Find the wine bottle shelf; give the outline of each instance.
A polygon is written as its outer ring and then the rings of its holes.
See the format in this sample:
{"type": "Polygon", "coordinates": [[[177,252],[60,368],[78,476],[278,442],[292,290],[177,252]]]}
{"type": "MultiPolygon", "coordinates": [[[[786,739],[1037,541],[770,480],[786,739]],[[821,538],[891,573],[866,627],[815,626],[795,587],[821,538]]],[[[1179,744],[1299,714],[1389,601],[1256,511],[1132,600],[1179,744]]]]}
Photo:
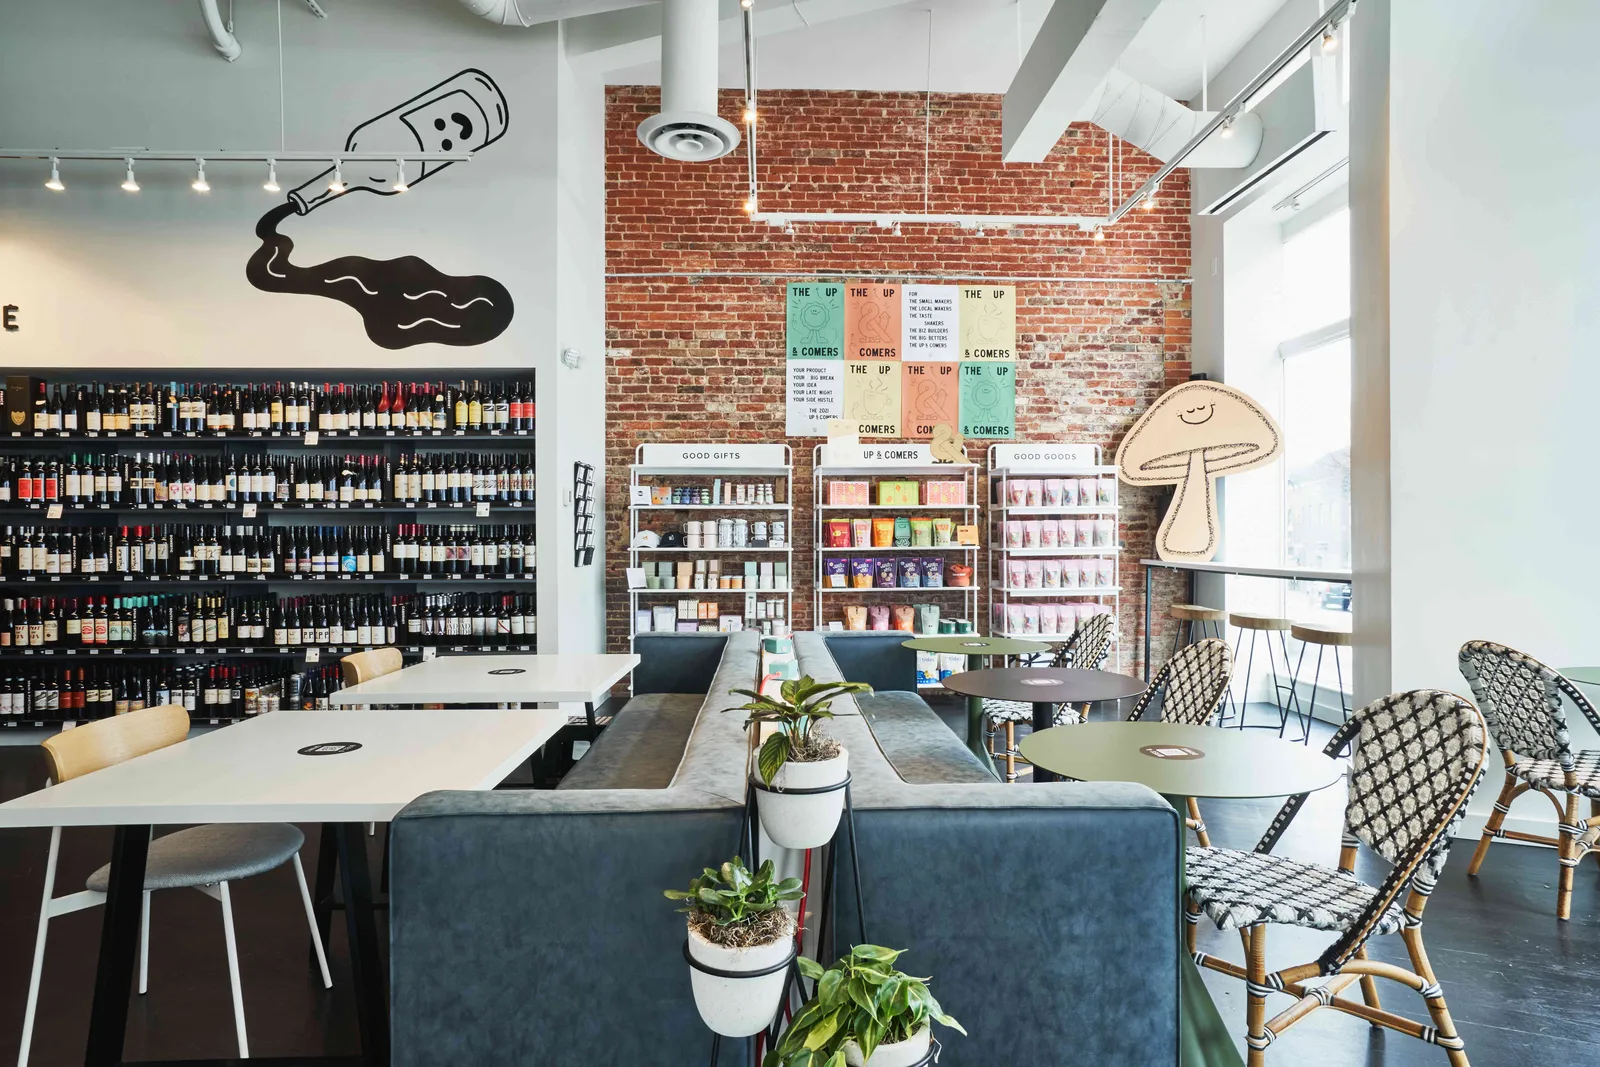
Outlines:
{"type": "MultiPolygon", "coordinates": [[[[270,515],[324,515],[354,512],[360,514],[410,514],[430,512],[443,512],[455,518],[492,517],[507,512],[531,513],[537,507],[533,501],[424,502],[377,504],[365,502],[254,503],[254,516],[260,518],[270,515]],[[488,503],[488,516],[477,516],[477,510],[482,503],[488,503]]],[[[61,504],[62,516],[138,514],[149,514],[194,516],[243,514],[250,503],[226,503],[164,504],[61,504]]],[[[47,516],[54,503],[0,504],[0,519],[11,517],[37,519],[47,516]]]]}
{"type": "Polygon", "coordinates": [[[93,433],[59,434],[53,432],[15,431],[0,435],[0,445],[87,444],[166,442],[183,446],[248,442],[271,442],[273,446],[344,447],[350,442],[379,443],[397,441],[500,442],[533,442],[537,431],[527,430],[483,431],[433,430],[403,431],[316,431],[310,434],[267,431],[196,433],[158,431],[149,433],[128,431],[93,433]]]}
{"type": "Polygon", "coordinates": [[[496,644],[489,645],[412,645],[360,644],[278,646],[274,645],[256,645],[140,647],[76,646],[65,644],[44,648],[0,648],[0,659],[18,659],[42,661],[76,661],[79,656],[98,661],[125,662],[206,657],[278,657],[303,660],[308,663],[330,662],[342,656],[380,647],[397,647],[406,655],[419,655],[428,647],[437,653],[476,654],[528,653],[536,651],[536,645],[529,643],[496,644]],[[307,652],[317,653],[308,659],[307,652]]]}
{"type": "Polygon", "coordinates": [[[19,583],[24,586],[72,586],[89,585],[119,588],[183,588],[198,584],[219,584],[237,586],[313,583],[386,584],[421,582],[451,585],[535,582],[537,573],[505,574],[417,574],[389,572],[380,574],[363,573],[285,574],[211,574],[154,576],[122,575],[46,575],[6,576],[5,583],[19,583]]]}

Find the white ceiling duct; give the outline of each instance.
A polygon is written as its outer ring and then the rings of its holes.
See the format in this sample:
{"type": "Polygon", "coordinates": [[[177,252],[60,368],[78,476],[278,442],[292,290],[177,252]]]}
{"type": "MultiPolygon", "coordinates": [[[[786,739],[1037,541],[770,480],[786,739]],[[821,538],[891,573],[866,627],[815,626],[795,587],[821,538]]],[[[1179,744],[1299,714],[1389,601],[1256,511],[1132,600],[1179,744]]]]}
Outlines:
{"type": "Polygon", "coordinates": [[[546,20],[548,16],[541,14],[524,14],[519,5],[519,0],[459,0],[463,5],[475,15],[503,26],[518,26],[526,28],[546,20]]]}
{"type": "Polygon", "coordinates": [[[199,5],[208,30],[213,40],[215,48],[227,61],[232,62],[241,55],[242,49],[229,24],[224,21],[218,9],[218,0],[199,0],[199,5]]]}
{"type": "Polygon", "coordinates": [[[717,115],[718,75],[718,0],[664,0],[661,63],[661,112],[643,121],[638,128],[639,140],[657,154],[676,160],[707,161],[730,153],[741,141],[737,127],[717,115]]]}
{"type": "MultiPolygon", "coordinates": [[[[1216,113],[1194,110],[1156,90],[1114,70],[1107,75],[1082,113],[1086,119],[1166,163],[1212,119],[1216,113]]],[[[1181,166],[1192,168],[1237,168],[1249,165],[1259,152],[1263,137],[1262,120],[1252,112],[1241,112],[1228,127],[1213,134],[1181,162],[1181,166]]]]}

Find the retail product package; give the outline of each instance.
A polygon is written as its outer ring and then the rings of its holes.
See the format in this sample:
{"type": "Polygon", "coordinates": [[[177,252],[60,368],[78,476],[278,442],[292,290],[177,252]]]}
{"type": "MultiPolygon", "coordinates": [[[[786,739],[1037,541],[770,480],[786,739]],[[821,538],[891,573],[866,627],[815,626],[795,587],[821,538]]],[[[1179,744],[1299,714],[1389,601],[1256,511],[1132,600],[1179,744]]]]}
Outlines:
{"type": "Polygon", "coordinates": [[[1049,604],[1040,604],[1038,608],[1038,617],[1039,635],[1053,635],[1057,633],[1058,619],[1057,605],[1049,604]]]}
{"type": "Polygon", "coordinates": [[[1041,579],[1041,588],[1052,589],[1061,588],[1062,560],[1058,559],[1047,559],[1040,561],[1042,570],[1041,579]]]}
{"type": "Polygon", "coordinates": [[[1019,590],[1025,588],[1026,574],[1026,560],[1008,559],[1007,564],[1007,572],[1006,576],[1008,589],[1019,590]]]}
{"type": "Polygon", "coordinates": [[[828,519],[823,522],[824,546],[831,548],[840,548],[851,547],[851,524],[849,519],[828,519]]]}
{"type": "Polygon", "coordinates": [[[878,482],[878,506],[891,506],[896,507],[917,506],[920,502],[920,483],[913,480],[887,480],[878,482]]]}
{"type": "Polygon", "coordinates": [[[1114,586],[1115,582],[1114,575],[1114,560],[1106,558],[1096,560],[1097,570],[1096,586],[1107,588],[1114,586]]]}
{"type": "Polygon", "coordinates": [[[824,588],[845,588],[849,586],[849,564],[855,561],[840,557],[833,557],[825,556],[823,560],[823,582],[824,588]]]}
{"type": "Polygon", "coordinates": [[[668,605],[659,605],[652,608],[652,630],[670,632],[676,628],[677,618],[677,612],[675,607],[668,605]]]}
{"type": "Polygon", "coordinates": [[[1042,494],[1042,505],[1048,507],[1057,507],[1062,506],[1063,502],[1062,498],[1063,480],[1059,478],[1049,478],[1044,480],[1042,494]]]}
{"type": "Polygon", "coordinates": [[[1075,535],[1073,543],[1074,547],[1083,548],[1093,547],[1094,520],[1088,519],[1079,519],[1074,522],[1075,535]]]}
{"type": "Polygon", "coordinates": [[[1116,480],[1114,476],[1108,476],[1097,479],[1097,494],[1096,505],[1102,507],[1113,506],[1115,502],[1116,480]]]}
{"type": "Polygon", "coordinates": [[[973,583],[973,569],[970,565],[959,563],[950,563],[947,568],[947,584],[952,587],[970,587],[973,583]]]}
{"type": "Polygon", "coordinates": [[[872,546],[872,520],[868,518],[850,519],[852,547],[863,548],[872,546]]]}
{"type": "Polygon", "coordinates": [[[891,547],[894,543],[895,519],[887,517],[872,519],[872,547],[891,547]]]}
{"type": "Polygon", "coordinates": [[[1024,520],[1023,525],[1022,548],[1031,549],[1041,547],[1041,520],[1024,520]]]}
{"type": "Polygon", "coordinates": [[[915,611],[911,604],[896,604],[891,607],[891,628],[898,631],[915,633],[915,611]]]}
{"type": "Polygon", "coordinates": [[[868,629],[868,610],[866,605],[846,605],[844,609],[845,619],[845,629],[859,631],[868,629]]]}
{"type": "Polygon", "coordinates": [[[670,505],[672,498],[672,490],[670,486],[665,486],[655,485],[650,487],[651,500],[651,504],[657,506],[670,505]]]}
{"type": "Polygon", "coordinates": [[[1030,635],[1039,633],[1039,610],[1037,606],[1029,604],[1022,607],[1022,617],[1023,623],[1021,633],[1030,635]]]}
{"type": "Polygon", "coordinates": [[[897,560],[898,582],[898,587],[905,588],[917,588],[921,586],[921,572],[920,561],[915,557],[904,557],[897,560]]]}
{"type": "Polygon", "coordinates": [[[849,560],[849,585],[854,588],[872,588],[874,582],[875,560],[870,557],[854,557],[849,560]]]}
{"type": "Polygon", "coordinates": [[[758,588],[770,590],[780,590],[784,584],[777,581],[773,562],[760,561],[758,565],[757,584],[758,588]]]}
{"type": "Polygon", "coordinates": [[[1080,574],[1079,560],[1075,559],[1064,559],[1057,561],[1060,565],[1060,586],[1065,589],[1074,589],[1078,587],[1080,574]]]}
{"type": "Polygon", "coordinates": [[[1008,479],[1005,483],[1005,502],[1012,507],[1024,506],[1026,502],[1026,480],[1008,479]]]}
{"type": "MultiPolygon", "coordinates": [[[[952,675],[966,670],[966,657],[960,655],[944,653],[939,655],[939,678],[941,682],[952,675]]],[[[941,620],[941,631],[944,626],[949,620],[941,620]]]]}
{"type": "Polygon", "coordinates": [[[936,547],[944,547],[953,544],[955,524],[953,520],[948,518],[934,518],[932,522],[931,532],[932,536],[932,545],[936,547]]]}
{"type": "Polygon", "coordinates": [[[1025,589],[1037,589],[1042,588],[1043,566],[1043,561],[1038,559],[1031,559],[1026,562],[1025,583],[1025,589]]]}
{"type": "Polygon", "coordinates": [[[874,560],[874,588],[894,588],[896,584],[896,567],[894,559],[881,557],[874,560]]]}
{"type": "Polygon", "coordinates": [[[641,633],[651,632],[652,627],[652,614],[650,609],[639,609],[635,611],[635,633],[641,633]]]}
{"type": "MultiPolygon", "coordinates": [[[[925,588],[939,588],[944,586],[944,557],[921,557],[920,562],[922,573],[922,583],[925,588]]],[[[924,629],[920,631],[928,633],[933,631],[924,629]]]]}
{"type": "Polygon", "coordinates": [[[871,630],[877,631],[888,630],[890,626],[890,613],[889,606],[881,604],[868,605],[868,625],[871,630]]]}
{"type": "Polygon", "coordinates": [[[838,506],[864,506],[871,504],[868,481],[853,481],[833,480],[828,483],[828,504],[838,506]]]}
{"type": "Polygon", "coordinates": [[[1005,547],[1014,549],[1023,547],[1024,525],[1022,520],[1006,520],[1004,525],[1005,547]]]}
{"type": "Polygon", "coordinates": [[[894,547],[911,547],[911,527],[909,517],[897,516],[894,521],[894,547]]]}
{"type": "Polygon", "coordinates": [[[1075,479],[1075,498],[1073,502],[1075,506],[1086,507],[1094,507],[1096,503],[1098,478],[1075,479]]]}
{"type": "Polygon", "coordinates": [[[1093,520],[1093,547],[1102,548],[1113,547],[1115,543],[1115,520],[1107,518],[1093,520]]]}
{"type": "Polygon", "coordinates": [[[919,687],[937,685],[940,680],[938,662],[940,657],[937,653],[918,651],[916,655],[916,669],[917,683],[919,687]]]}
{"type": "Polygon", "coordinates": [[[1025,485],[1025,496],[1026,506],[1033,507],[1042,506],[1043,490],[1043,479],[1027,479],[1025,485]]]}
{"type": "Polygon", "coordinates": [[[933,520],[929,518],[914,518],[909,519],[911,538],[911,547],[933,547],[933,520]]]}
{"type": "Polygon", "coordinates": [[[923,483],[923,504],[934,505],[964,505],[966,501],[966,484],[964,480],[931,480],[923,483]]]}
{"type": "Polygon", "coordinates": [[[1053,548],[1058,547],[1058,541],[1060,526],[1059,520],[1051,519],[1040,520],[1039,547],[1044,548],[1053,548]]]}
{"type": "Polygon", "coordinates": [[[1081,558],[1077,561],[1078,577],[1078,584],[1080,588],[1093,588],[1097,583],[1098,568],[1096,560],[1089,558],[1081,558]]]}
{"type": "Polygon", "coordinates": [[[940,619],[940,609],[938,605],[922,603],[914,605],[915,615],[915,632],[922,634],[934,634],[938,632],[940,619]]]}

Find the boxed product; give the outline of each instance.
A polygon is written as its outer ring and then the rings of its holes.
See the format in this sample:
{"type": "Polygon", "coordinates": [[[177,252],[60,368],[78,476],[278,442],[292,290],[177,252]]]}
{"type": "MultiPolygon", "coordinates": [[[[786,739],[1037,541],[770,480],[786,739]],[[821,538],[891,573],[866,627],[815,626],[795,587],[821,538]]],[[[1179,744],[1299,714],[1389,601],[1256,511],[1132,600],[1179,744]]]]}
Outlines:
{"type": "Polygon", "coordinates": [[[887,480],[878,482],[878,496],[877,505],[882,506],[917,506],[920,502],[920,483],[913,480],[887,480]]]}
{"type": "Polygon", "coordinates": [[[828,501],[829,505],[858,506],[870,504],[869,483],[865,481],[851,481],[833,480],[828,483],[828,501]]]}
{"type": "Polygon", "coordinates": [[[923,503],[930,505],[964,505],[966,501],[966,484],[964,480],[929,480],[923,484],[923,503]]]}

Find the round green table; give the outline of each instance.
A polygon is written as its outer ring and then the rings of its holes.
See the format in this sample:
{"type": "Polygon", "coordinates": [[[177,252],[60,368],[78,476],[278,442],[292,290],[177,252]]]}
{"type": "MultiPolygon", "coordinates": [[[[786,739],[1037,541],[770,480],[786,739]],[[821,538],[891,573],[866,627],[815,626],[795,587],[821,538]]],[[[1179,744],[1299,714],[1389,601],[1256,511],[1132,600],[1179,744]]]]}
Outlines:
{"type": "MultiPolygon", "coordinates": [[[[1335,784],[1343,773],[1342,763],[1294,742],[1213,727],[1153,722],[1100,722],[1057,727],[1032,734],[1020,742],[1021,753],[1037,766],[1080,781],[1129,781],[1144,784],[1163,795],[1181,813],[1187,797],[1256,798],[1310,793],[1335,784]]],[[[1239,1055],[1192,958],[1180,946],[1180,1067],[1239,1067],[1239,1055]]]]}
{"type": "Polygon", "coordinates": [[[1559,673],[1575,683],[1594,686],[1600,686],[1600,667],[1574,667],[1560,668],[1559,673]]]}
{"type": "MultiPolygon", "coordinates": [[[[942,680],[946,688],[966,696],[981,703],[983,698],[1027,703],[1032,706],[1034,732],[1040,733],[1054,726],[1054,706],[1062,704],[1088,704],[1140,695],[1146,688],[1146,683],[1132,677],[1102,670],[1047,667],[1043,668],[1003,668],[962,672],[942,680]]],[[[1033,777],[1035,783],[1052,780],[1048,769],[1036,765],[1033,777]]]]}
{"type": "MultiPolygon", "coordinates": [[[[901,643],[903,647],[917,651],[944,654],[974,656],[1016,656],[1049,653],[1052,646],[1042,642],[969,634],[955,634],[911,639],[901,643]]],[[[967,731],[967,746],[991,773],[995,773],[992,758],[983,739],[983,702],[981,697],[969,697],[967,701],[968,716],[967,731]]]]}

